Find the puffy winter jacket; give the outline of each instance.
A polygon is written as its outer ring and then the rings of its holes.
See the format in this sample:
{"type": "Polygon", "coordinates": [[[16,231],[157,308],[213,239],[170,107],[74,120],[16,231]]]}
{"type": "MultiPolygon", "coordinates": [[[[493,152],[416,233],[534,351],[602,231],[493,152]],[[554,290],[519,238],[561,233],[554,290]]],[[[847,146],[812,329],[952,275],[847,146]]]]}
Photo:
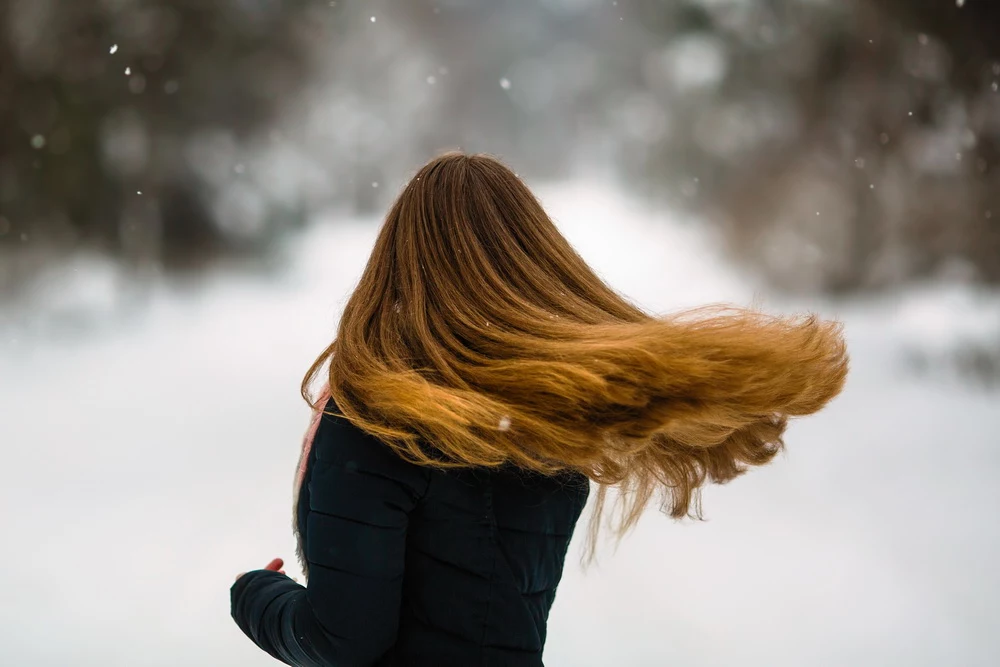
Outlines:
{"type": "Polygon", "coordinates": [[[568,545],[589,493],[589,481],[580,474],[546,477],[516,468],[445,470],[417,466],[403,461],[388,446],[352,425],[342,415],[323,415],[307,460],[304,482],[300,490],[297,521],[309,573],[307,588],[276,572],[254,571],[242,576],[231,589],[232,615],[243,631],[261,648],[285,664],[300,666],[541,667],[548,615],[560,580],[568,545]]]}

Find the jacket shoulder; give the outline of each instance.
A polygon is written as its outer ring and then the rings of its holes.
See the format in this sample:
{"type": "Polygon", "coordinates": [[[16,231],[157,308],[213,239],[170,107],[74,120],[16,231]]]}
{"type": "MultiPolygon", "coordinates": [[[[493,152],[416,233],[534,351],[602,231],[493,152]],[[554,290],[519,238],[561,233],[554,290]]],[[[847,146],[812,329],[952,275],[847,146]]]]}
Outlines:
{"type": "Polygon", "coordinates": [[[331,469],[338,469],[341,473],[367,474],[390,479],[402,483],[421,496],[429,482],[429,470],[405,460],[388,444],[357,426],[343,415],[332,399],[327,405],[321,419],[313,446],[315,467],[312,477],[322,476],[331,469]]]}

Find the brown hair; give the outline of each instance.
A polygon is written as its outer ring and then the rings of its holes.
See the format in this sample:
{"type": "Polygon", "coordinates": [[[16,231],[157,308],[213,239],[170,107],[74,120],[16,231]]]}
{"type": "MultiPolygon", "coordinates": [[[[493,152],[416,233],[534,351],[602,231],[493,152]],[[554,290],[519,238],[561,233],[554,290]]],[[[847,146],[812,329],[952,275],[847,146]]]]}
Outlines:
{"type": "MultiPolygon", "coordinates": [[[[841,390],[847,373],[847,354],[839,325],[814,318],[779,318],[744,309],[703,309],[654,318],[609,288],[573,249],[519,178],[496,159],[480,155],[448,154],[430,161],[407,185],[386,218],[365,271],[344,310],[336,339],[318,358],[303,381],[302,392],[308,401],[312,382],[327,363],[331,395],[348,420],[391,445],[404,459],[427,466],[498,466],[507,462],[549,474],[570,470],[581,472],[599,485],[594,518],[600,518],[609,486],[618,485],[622,506],[616,529],[620,537],[633,525],[654,495],[662,494],[663,508],[675,517],[698,514],[697,491],[704,483],[729,481],[751,466],[766,464],[780,451],[787,418],[817,412],[841,390]]],[[[600,521],[592,522],[590,547],[594,546],[600,521]]]]}

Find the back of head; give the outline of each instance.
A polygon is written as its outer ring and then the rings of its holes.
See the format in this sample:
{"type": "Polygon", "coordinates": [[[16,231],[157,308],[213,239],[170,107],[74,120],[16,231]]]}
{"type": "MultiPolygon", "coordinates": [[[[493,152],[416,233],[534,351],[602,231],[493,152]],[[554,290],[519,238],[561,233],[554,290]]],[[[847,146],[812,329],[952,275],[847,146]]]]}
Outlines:
{"type": "Polygon", "coordinates": [[[653,496],[662,493],[665,507],[678,518],[692,511],[698,488],[708,481],[725,482],[752,466],[767,463],[780,449],[787,418],[816,412],[840,391],[847,373],[847,356],[839,326],[812,318],[777,318],[741,309],[707,309],[654,318],[613,291],[588,266],[556,228],[530,190],[506,166],[488,156],[448,154],[428,162],[407,184],[385,220],[362,278],[344,310],[337,337],[310,370],[303,387],[328,363],[329,389],[344,415],[415,463],[440,466],[497,466],[507,462],[547,473],[574,469],[599,483],[599,509],[608,485],[619,485],[626,503],[618,530],[627,531],[653,496]]]}

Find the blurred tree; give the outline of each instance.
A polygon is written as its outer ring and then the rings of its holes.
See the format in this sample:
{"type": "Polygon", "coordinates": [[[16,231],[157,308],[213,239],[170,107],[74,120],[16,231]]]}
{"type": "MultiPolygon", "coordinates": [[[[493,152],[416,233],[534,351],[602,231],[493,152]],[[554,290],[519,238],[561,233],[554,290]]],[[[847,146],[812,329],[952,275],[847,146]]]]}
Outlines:
{"type": "Polygon", "coordinates": [[[964,172],[972,183],[970,195],[974,198],[973,217],[967,237],[969,242],[963,249],[985,279],[992,283],[1000,283],[1000,89],[1000,41],[996,37],[1000,32],[1000,3],[980,1],[951,3],[928,0],[872,0],[888,16],[898,19],[903,26],[922,35],[932,35],[944,45],[950,55],[951,67],[949,80],[965,108],[969,125],[965,143],[970,144],[964,172]]]}
{"type": "Polygon", "coordinates": [[[621,156],[635,180],[722,223],[732,250],[786,288],[842,292],[878,287],[948,272],[991,283],[1000,283],[1000,190],[998,152],[1000,113],[998,42],[991,37],[1000,29],[1000,8],[994,3],[885,0],[856,0],[840,3],[770,0],[751,2],[694,0],[667,5],[650,0],[638,0],[630,5],[648,34],[636,36],[650,48],[644,66],[645,88],[671,119],[672,132],[652,147],[636,151],[626,144],[621,156]]]}
{"type": "MultiPolygon", "coordinates": [[[[253,198],[220,197],[220,192],[242,177],[241,151],[247,142],[278,115],[309,75],[307,52],[321,36],[303,13],[278,0],[235,0],[224,2],[193,0],[0,0],[0,245],[13,246],[19,258],[33,256],[28,247],[67,250],[91,248],[122,256],[135,263],[163,263],[172,267],[195,266],[214,254],[263,243],[270,233],[269,211],[253,198]],[[219,209],[228,206],[228,226],[220,223],[219,209]]],[[[6,254],[8,269],[16,257],[6,254]]]]}

